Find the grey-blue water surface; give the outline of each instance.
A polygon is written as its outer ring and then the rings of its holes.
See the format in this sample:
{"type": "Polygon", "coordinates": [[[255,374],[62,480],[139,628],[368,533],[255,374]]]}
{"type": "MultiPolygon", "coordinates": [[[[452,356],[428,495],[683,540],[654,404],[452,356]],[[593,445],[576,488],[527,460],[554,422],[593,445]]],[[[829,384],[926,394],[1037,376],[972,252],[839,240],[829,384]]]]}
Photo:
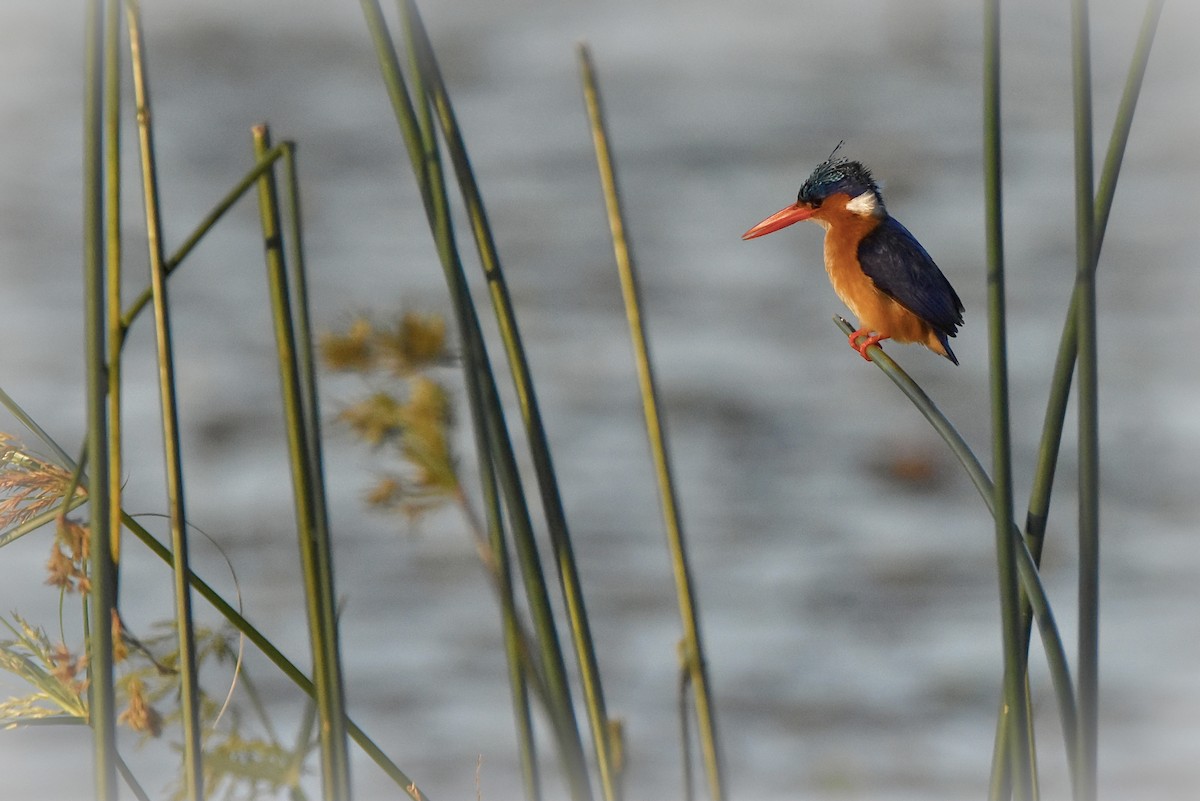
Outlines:
{"type": "MultiPolygon", "coordinates": [[[[882,179],[889,207],[933,253],[967,304],[958,369],[917,347],[890,346],[988,463],[981,110],[981,10],[960,0],[801,2],[458,0],[423,4],[485,194],[536,379],[573,534],[611,712],[626,722],[629,798],[680,798],[676,727],[677,617],[620,301],[578,85],[574,44],[591,42],[603,85],[671,435],[733,798],[958,799],[984,795],[1001,671],[992,527],[982,502],[930,429],[887,380],[848,349],[829,318],[842,310],[821,272],[819,229],[807,225],[745,244],[740,232],[783,205],[838,140],[882,179]]],[[[1113,210],[1099,275],[1103,496],[1101,797],[1178,800],[1200,791],[1200,547],[1196,540],[1197,375],[1196,145],[1200,131],[1196,5],[1177,1],[1166,8],[1113,210]]],[[[355,312],[449,311],[439,270],[357,3],[146,0],[144,5],[168,241],[176,244],[248,166],[251,123],[299,141],[314,315],[322,330],[345,324],[355,312]]],[[[383,464],[330,424],[327,449],[349,699],[353,715],[433,799],[476,797],[507,800],[520,794],[497,612],[458,516],[444,513],[415,525],[363,512],[360,492],[383,464]]],[[[257,225],[253,203],[244,203],[172,280],[190,519],[234,560],[246,613],[304,665],[307,653],[257,225]]],[[[80,216],[82,9],[78,5],[10,0],[0,10],[0,298],[2,386],[72,451],[83,435],[80,216]]],[[[1018,508],[1027,496],[1047,387],[1074,270],[1069,4],[1017,0],[1004,6],[1004,153],[1012,405],[1018,508]]],[[[91,757],[85,728],[0,733],[5,799],[87,798],[91,757]]],[[[128,343],[127,507],[148,514],[164,510],[151,341],[143,320],[128,343]]],[[[1092,10],[1097,153],[1103,152],[1141,14],[1140,3],[1099,0],[1092,10]]],[[[1070,417],[1051,523],[1044,576],[1073,656],[1075,416],[1070,417]]],[[[56,630],[57,597],[40,583],[49,545],[43,532],[3,549],[0,604],[56,630]]],[[[146,630],[170,608],[167,572],[132,545],[126,556],[123,604],[133,629],[146,630]]],[[[1031,659],[1046,798],[1068,797],[1060,736],[1040,649],[1031,659]]],[[[248,666],[286,732],[301,714],[296,692],[253,653],[248,666]]],[[[130,297],[145,279],[131,133],[126,135],[130,297]]],[[[133,747],[128,758],[156,793],[173,768],[162,746],[133,747]]],[[[226,593],[234,587],[216,547],[198,539],[195,566],[226,593]]],[[[328,416],[364,389],[358,382],[326,375],[321,386],[328,416]]],[[[355,757],[360,798],[397,797],[370,762],[355,757]]],[[[217,693],[229,676],[214,668],[203,679],[217,693]]]]}

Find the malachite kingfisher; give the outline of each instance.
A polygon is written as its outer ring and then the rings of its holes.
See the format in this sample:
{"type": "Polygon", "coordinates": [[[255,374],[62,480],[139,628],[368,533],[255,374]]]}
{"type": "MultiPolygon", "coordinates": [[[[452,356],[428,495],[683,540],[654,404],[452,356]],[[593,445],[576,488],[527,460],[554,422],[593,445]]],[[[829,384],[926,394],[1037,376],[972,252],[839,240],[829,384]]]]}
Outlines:
{"type": "Polygon", "coordinates": [[[958,364],[948,342],[963,322],[963,306],[954,289],[916,238],[887,212],[881,193],[869,170],[859,162],[836,157],[841,142],[826,161],[818,165],[799,190],[797,202],[763,220],[742,235],[746,241],[808,219],[824,227],[824,263],[835,292],[859,320],[859,329],[849,336],[849,344],[869,362],[867,348],[889,338],[901,343],[916,342],[958,364]]]}

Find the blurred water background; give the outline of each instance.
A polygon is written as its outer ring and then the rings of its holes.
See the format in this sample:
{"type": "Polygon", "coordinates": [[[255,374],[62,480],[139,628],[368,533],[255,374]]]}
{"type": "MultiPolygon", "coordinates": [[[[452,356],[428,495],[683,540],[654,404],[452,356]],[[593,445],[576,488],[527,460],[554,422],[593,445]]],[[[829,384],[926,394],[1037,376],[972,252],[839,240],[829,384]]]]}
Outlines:
{"type": "MultiPolygon", "coordinates": [[[[422,4],[484,191],[530,355],[577,548],[611,713],[626,720],[630,799],[678,799],[676,611],[619,295],[578,85],[574,43],[594,46],[641,276],[699,592],[732,798],[958,799],[983,796],[1001,677],[992,527],[982,502],[926,424],[886,379],[851,352],[829,318],[842,310],[823,275],[816,225],[743,244],[741,231],[791,201],[800,182],[840,139],[881,178],[889,207],[932,252],[967,304],[957,369],[917,347],[889,346],[988,462],[979,4],[949,0],[821,2],[451,0],[422,4]]],[[[1200,547],[1196,540],[1200,381],[1194,360],[1200,282],[1195,241],[1200,60],[1197,5],[1173,2],[1162,17],[1099,272],[1103,503],[1101,785],[1103,798],[1180,799],[1200,790],[1200,547]]],[[[322,330],[345,325],[355,312],[449,311],[439,268],[357,3],[146,0],[144,6],[168,242],[177,243],[250,164],[249,125],[264,119],[299,147],[314,314],[322,330]]],[[[519,796],[511,712],[496,610],[460,520],[451,513],[413,524],[364,512],[360,494],[381,464],[332,424],[327,449],[350,707],[357,720],[435,800],[477,796],[494,801],[519,796]]],[[[254,200],[202,244],[172,281],[190,518],[234,560],[246,613],[303,665],[307,651],[254,200]]],[[[82,13],[81,5],[8,0],[0,10],[0,382],[71,451],[83,436],[80,212],[82,13]]],[[[1018,505],[1023,504],[1074,268],[1068,4],[1017,0],[1004,8],[1004,140],[1011,369],[1018,505]]],[[[85,728],[0,733],[0,769],[7,799],[87,798],[91,759],[85,728]]],[[[164,510],[150,328],[140,321],[129,344],[127,508],[147,514],[164,510]]],[[[1099,0],[1092,13],[1097,152],[1103,152],[1140,19],[1141,3],[1099,0]]],[[[1065,637],[1074,638],[1074,433],[1067,434],[1044,571],[1065,637]]],[[[58,599],[40,583],[49,545],[44,532],[5,548],[0,561],[0,603],[54,630],[58,599]]],[[[123,606],[135,631],[169,614],[169,575],[134,544],[126,556],[123,606]]],[[[1047,797],[1066,797],[1061,749],[1042,656],[1032,657],[1047,797]]],[[[298,693],[268,665],[252,656],[249,666],[283,724],[299,719],[298,693]]],[[[132,133],[126,135],[131,276],[144,276],[132,133]]],[[[217,548],[198,539],[195,568],[229,593],[234,586],[217,548]]],[[[167,781],[160,745],[128,751],[152,789],[167,781]]],[[[327,416],[364,389],[359,382],[327,376],[321,387],[327,416]]],[[[360,798],[397,797],[370,763],[356,757],[360,798]]],[[[204,682],[217,689],[229,678],[209,670],[204,682]]]]}

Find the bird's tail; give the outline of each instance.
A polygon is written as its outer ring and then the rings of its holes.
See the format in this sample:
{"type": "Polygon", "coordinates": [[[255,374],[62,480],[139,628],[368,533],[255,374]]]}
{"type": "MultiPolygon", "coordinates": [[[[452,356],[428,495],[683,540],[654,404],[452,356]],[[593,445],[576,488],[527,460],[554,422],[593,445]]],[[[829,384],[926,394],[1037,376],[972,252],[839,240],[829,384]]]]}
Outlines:
{"type": "Polygon", "coordinates": [[[958,366],[959,362],[949,344],[949,338],[944,332],[934,332],[940,348],[931,348],[936,352],[950,360],[954,364],[958,366]]]}

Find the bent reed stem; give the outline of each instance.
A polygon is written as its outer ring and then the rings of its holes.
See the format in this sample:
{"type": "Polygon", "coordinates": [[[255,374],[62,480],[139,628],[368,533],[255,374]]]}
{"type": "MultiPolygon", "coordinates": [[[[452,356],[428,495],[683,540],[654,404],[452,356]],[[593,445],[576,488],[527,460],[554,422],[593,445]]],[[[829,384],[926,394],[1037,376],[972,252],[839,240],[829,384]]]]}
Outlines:
{"type": "MultiPolygon", "coordinates": [[[[1018,545],[1015,549],[1018,576],[1025,594],[1029,597],[1040,635],[1054,689],[1068,760],[1074,760],[1074,739],[1077,721],[1074,688],[1061,636],[1036,566],[1017,528],[1014,524],[1010,530],[1010,535],[1018,545]]],[[[991,513],[995,499],[994,485],[979,460],[956,429],[917,383],[876,344],[866,349],[872,362],[902,391],[939,434],[963,467],[991,513]]],[[[835,324],[848,336],[856,329],[841,316],[834,316],[835,324]]]]}

